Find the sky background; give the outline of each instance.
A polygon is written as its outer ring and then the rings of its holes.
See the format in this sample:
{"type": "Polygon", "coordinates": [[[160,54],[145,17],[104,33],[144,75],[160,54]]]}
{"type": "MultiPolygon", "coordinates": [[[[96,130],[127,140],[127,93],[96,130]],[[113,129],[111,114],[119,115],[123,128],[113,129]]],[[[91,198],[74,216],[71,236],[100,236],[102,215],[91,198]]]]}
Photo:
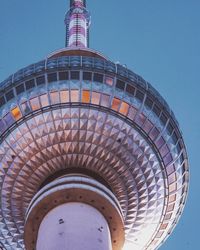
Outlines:
{"type": "MultiPolygon", "coordinates": [[[[181,220],[171,236],[160,249],[165,250],[199,250],[200,224],[200,168],[199,164],[200,146],[200,47],[200,0],[194,0],[88,0],[88,8],[92,14],[92,22],[90,40],[90,47],[100,51],[106,55],[112,60],[125,64],[136,73],[140,75],[154,86],[168,102],[175,114],[180,124],[188,151],[190,162],[191,179],[189,197],[181,220]]],[[[0,0],[0,82],[19,69],[33,63],[43,59],[52,51],[63,47],[65,39],[64,15],[69,3],[69,0],[0,0]]]]}

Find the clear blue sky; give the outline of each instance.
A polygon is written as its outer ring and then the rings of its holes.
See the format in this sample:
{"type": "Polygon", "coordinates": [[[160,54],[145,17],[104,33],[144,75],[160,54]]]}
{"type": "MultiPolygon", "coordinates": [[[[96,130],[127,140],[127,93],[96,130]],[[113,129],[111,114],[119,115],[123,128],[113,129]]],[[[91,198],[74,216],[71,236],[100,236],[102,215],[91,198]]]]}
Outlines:
{"type": "MultiPolygon", "coordinates": [[[[127,66],[153,84],[167,100],[177,117],[182,129],[189,154],[191,168],[191,176],[190,191],[187,204],[181,219],[173,234],[161,248],[161,250],[200,250],[199,244],[200,206],[200,168],[198,158],[200,154],[200,50],[200,0],[194,0],[104,0],[97,1],[88,0],[88,7],[92,14],[92,21],[90,47],[99,50],[115,61],[119,61],[127,66]]],[[[8,75],[25,66],[42,59],[49,53],[56,49],[63,47],[65,31],[63,22],[65,11],[68,5],[69,0],[36,0],[32,1],[22,0],[0,0],[0,81],[4,80],[8,75]]]]}

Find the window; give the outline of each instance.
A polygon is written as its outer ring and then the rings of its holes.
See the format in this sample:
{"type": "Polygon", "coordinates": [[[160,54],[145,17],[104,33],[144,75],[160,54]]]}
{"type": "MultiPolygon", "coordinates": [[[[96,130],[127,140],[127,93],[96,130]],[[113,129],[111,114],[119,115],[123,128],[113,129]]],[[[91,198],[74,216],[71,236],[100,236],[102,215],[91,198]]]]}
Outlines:
{"type": "Polygon", "coordinates": [[[169,154],[165,156],[163,160],[165,165],[167,165],[171,162],[172,162],[173,159],[170,152],[169,154]]]}
{"type": "Polygon", "coordinates": [[[116,98],[114,98],[112,104],[112,109],[116,111],[120,110],[119,109],[120,104],[120,100],[116,98]]]}
{"type": "Polygon", "coordinates": [[[173,173],[172,174],[168,176],[168,178],[169,184],[170,184],[176,181],[176,175],[177,174],[173,173]]]}
{"type": "Polygon", "coordinates": [[[145,106],[146,104],[149,108],[150,109],[151,109],[153,105],[153,102],[148,96],[145,101],[145,106]]]}
{"type": "Polygon", "coordinates": [[[22,117],[21,112],[19,108],[20,107],[15,107],[15,108],[11,110],[11,112],[15,120],[18,120],[22,117]]]}
{"type": "Polygon", "coordinates": [[[129,119],[134,120],[135,116],[137,112],[137,110],[133,107],[131,106],[129,110],[128,117],[129,119]]]}
{"type": "Polygon", "coordinates": [[[97,105],[99,105],[100,101],[100,93],[96,92],[92,92],[92,98],[91,103],[97,105]]]}
{"type": "Polygon", "coordinates": [[[14,119],[11,114],[10,112],[6,114],[4,118],[5,123],[6,121],[7,126],[9,126],[13,124],[14,123],[14,119]]]}
{"type": "Polygon", "coordinates": [[[106,76],[105,79],[105,83],[110,86],[113,86],[114,80],[113,78],[106,76]]]}
{"type": "Polygon", "coordinates": [[[102,94],[101,99],[101,105],[105,107],[109,107],[110,105],[110,96],[105,94],[102,94]]]}
{"type": "Polygon", "coordinates": [[[54,82],[57,81],[57,73],[50,73],[50,75],[49,73],[47,77],[48,79],[49,84],[50,82],[54,82]]]}
{"type": "Polygon", "coordinates": [[[172,165],[168,166],[167,165],[166,171],[167,169],[167,175],[170,175],[175,172],[174,166],[172,165]]]}
{"type": "Polygon", "coordinates": [[[71,102],[79,102],[79,90],[71,90],[71,102]]]}
{"type": "Polygon", "coordinates": [[[71,80],[79,80],[80,78],[80,72],[78,71],[71,71],[71,80]]]}
{"type": "Polygon", "coordinates": [[[126,89],[125,88],[125,82],[122,81],[118,79],[117,78],[116,87],[122,90],[126,89]]]}
{"type": "Polygon", "coordinates": [[[138,125],[141,126],[143,125],[146,119],[146,118],[141,112],[136,118],[136,120],[135,120],[138,125]]]}
{"type": "Polygon", "coordinates": [[[52,105],[60,103],[59,94],[59,92],[55,91],[56,92],[51,92],[50,95],[51,103],[52,105]]]}
{"type": "Polygon", "coordinates": [[[126,92],[130,94],[134,95],[135,91],[135,88],[132,86],[128,84],[127,84],[126,88],[126,92]]]}
{"type": "Polygon", "coordinates": [[[98,73],[94,73],[93,81],[98,82],[104,83],[103,82],[103,75],[98,73]]]}
{"type": "Polygon", "coordinates": [[[31,107],[33,111],[38,110],[40,107],[39,99],[40,98],[36,97],[31,99],[30,100],[31,107]]]}
{"type": "Polygon", "coordinates": [[[30,113],[31,110],[28,102],[27,101],[21,104],[21,109],[23,113],[23,114],[27,115],[26,114],[30,113]]]}
{"type": "Polygon", "coordinates": [[[0,132],[3,133],[6,129],[5,122],[4,124],[3,120],[0,120],[0,132]]]}
{"type": "Polygon", "coordinates": [[[159,116],[161,111],[159,107],[155,104],[153,108],[153,112],[158,116],[159,116]]]}
{"type": "Polygon", "coordinates": [[[169,203],[171,203],[175,201],[176,199],[176,195],[174,194],[175,195],[170,195],[169,198],[169,203]]]}
{"type": "Polygon", "coordinates": [[[5,100],[4,96],[1,96],[0,99],[0,106],[3,106],[5,104],[5,100]]]}
{"type": "Polygon", "coordinates": [[[137,90],[136,94],[136,98],[137,98],[141,101],[143,101],[144,97],[144,93],[140,92],[142,91],[137,90]]]}
{"type": "Polygon", "coordinates": [[[40,76],[36,78],[36,82],[38,86],[44,84],[45,84],[45,76],[40,76]]]}
{"type": "Polygon", "coordinates": [[[88,90],[83,90],[82,93],[82,102],[85,103],[89,103],[90,101],[90,91],[88,90]]]}
{"type": "Polygon", "coordinates": [[[61,103],[65,103],[69,102],[69,90],[62,90],[61,92],[60,90],[60,95],[61,103]]]}
{"type": "Polygon", "coordinates": [[[59,80],[69,80],[69,73],[66,71],[62,72],[59,72],[59,80]]]}
{"type": "Polygon", "coordinates": [[[35,83],[34,79],[30,79],[32,80],[29,80],[25,82],[26,90],[28,90],[34,87],[35,87],[35,83]]]}
{"type": "Polygon", "coordinates": [[[128,112],[129,108],[129,106],[126,102],[122,102],[120,108],[119,112],[122,114],[126,116],[128,112]]]}
{"type": "Polygon", "coordinates": [[[162,113],[160,118],[163,124],[165,125],[167,122],[167,116],[163,113],[162,113]]]}
{"type": "Polygon", "coordinates": [[[83,80],[88,81],[92,81],[92,73],[90,72],[83,72],[83,80]]]}
{"type": "Polygon", "coordinates": [[[158,137],[159,133],[159,131],[155,126],[154,129],[151,131],[150,136],[151,139],[154,140],[158,137]]]}
{"type": "Polygon", "coordinates": [[[153,128],[153,124],[147,119],[144,124],[143,127],[143,128],[147,134],[148,134],[151,129],[153,128]]]}
{"type": "Polygon", "coordinates": [[[11,91],[10,91],[5,94],[7,101],[12,100],[10,99],[14,98],[14,94],[12,89],[11,91]]]}
{"type": "Polygon", "coordinates": [[[169,187],[169,193],[176,191],[177,187],[176,183],[172,183],[174,184],[170,184],[169,187]]]}
{"type": "Polygon", "coordinates": [[[49,106],[49,104],[48,95],[46,94],[44,94],[40,96],[40,98],[41,106],[44,107],[49,106]]]}
{"type": "Polygon", "coordinates": [[[24,84],[19,84],[21,85],[16,86],[16,91],[17,95],[25,91],[24,86],[24,84]]]}

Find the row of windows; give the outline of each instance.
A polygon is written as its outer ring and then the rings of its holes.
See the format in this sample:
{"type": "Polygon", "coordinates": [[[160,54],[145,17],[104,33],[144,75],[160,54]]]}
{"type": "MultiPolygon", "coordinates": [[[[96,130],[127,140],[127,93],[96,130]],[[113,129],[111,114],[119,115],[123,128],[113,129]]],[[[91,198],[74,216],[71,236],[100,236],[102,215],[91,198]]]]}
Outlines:
{"type": "MultiPolygon", "coordinates": [[[[85,81],[91,81],[103,83],[103,82],[110,86],[114,86],[114,78],[109,76],[98,73],[94,73],[87,71],[62,71],[49,73],[46,76],[44,75],[28,80],[16,86],[15,90],[17,95],[22,93],[35,87],[36,85],[39,86],[46,83],[46,77],[48,83],[54,82],[60,80],[58,81],[69,80],[79,80],[83,79],[85,81]]],[[[116,88],[125,91],[125,92],[134,96],[142,102],[145,98],[145,94],[138,89],[136,90],[134,86],[130,85],[119,79],[116,79],[116,88]]],[[[156,103],[147,96],[145,100],[145,105],[149,107],[161,120],[164,125],[167,123],[168,119],[167,115],[159,108],[156,103]]],[[[14,98],[14,92],[15,91],[11,90],[5,94],[5,96],[0,97],[0,107],[4,105],[8,101],[14,98]]],[[[172,135],[174,142],[177,143],[178,137],[174,130],[174,126],[170,123],[168,123],[167,128],[170,135],[172,135]]],[[[142,116],[138,118],[142,122],[142,116]]],[[[179,144],[178,146],[180,149],[181,147],[179,144]]]]}

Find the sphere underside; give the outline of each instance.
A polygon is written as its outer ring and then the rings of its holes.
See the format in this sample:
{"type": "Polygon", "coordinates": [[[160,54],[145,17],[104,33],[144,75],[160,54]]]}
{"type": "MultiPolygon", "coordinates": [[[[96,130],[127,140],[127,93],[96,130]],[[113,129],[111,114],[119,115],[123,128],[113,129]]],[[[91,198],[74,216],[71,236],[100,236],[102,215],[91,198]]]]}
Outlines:
{"type": "Polygon", "coordinates": [[[57,58],[57,63],[55,68],[51,65],[51,69],[39,73],[17,83],[16,88],[22,84],[27,88],[1,107],[1,114],[0,172],[1,198],[0,217],[3,228],[0,233],[0,241],[6,249],[25,249],[23,240],[25,215],[32,199],[48,179],[60,172],[65,173],[76,171],[92,173],[105,183],[117,198],[121,207],[124,223],[126,240],[124,249],[156,249],[172,230],[184,206],[187,189],[188,175],[186,151],[178,128],[173,118],[151,93],[129,79],[121,77],[114,73],[102,71],[93,64],[93,68],[69,67],[58,68],[58,61],[65,58],[57,58]],[[27,86],[34,80],[34,84],[29,90],[27,86]],[[156,106],[160,107],[160,112],[156,111],[156,106]],[[149,99],[153,103],[150,109],[149,99]],[[43,76],[43,82],[39,84],[39,82],[43,76]]]}

